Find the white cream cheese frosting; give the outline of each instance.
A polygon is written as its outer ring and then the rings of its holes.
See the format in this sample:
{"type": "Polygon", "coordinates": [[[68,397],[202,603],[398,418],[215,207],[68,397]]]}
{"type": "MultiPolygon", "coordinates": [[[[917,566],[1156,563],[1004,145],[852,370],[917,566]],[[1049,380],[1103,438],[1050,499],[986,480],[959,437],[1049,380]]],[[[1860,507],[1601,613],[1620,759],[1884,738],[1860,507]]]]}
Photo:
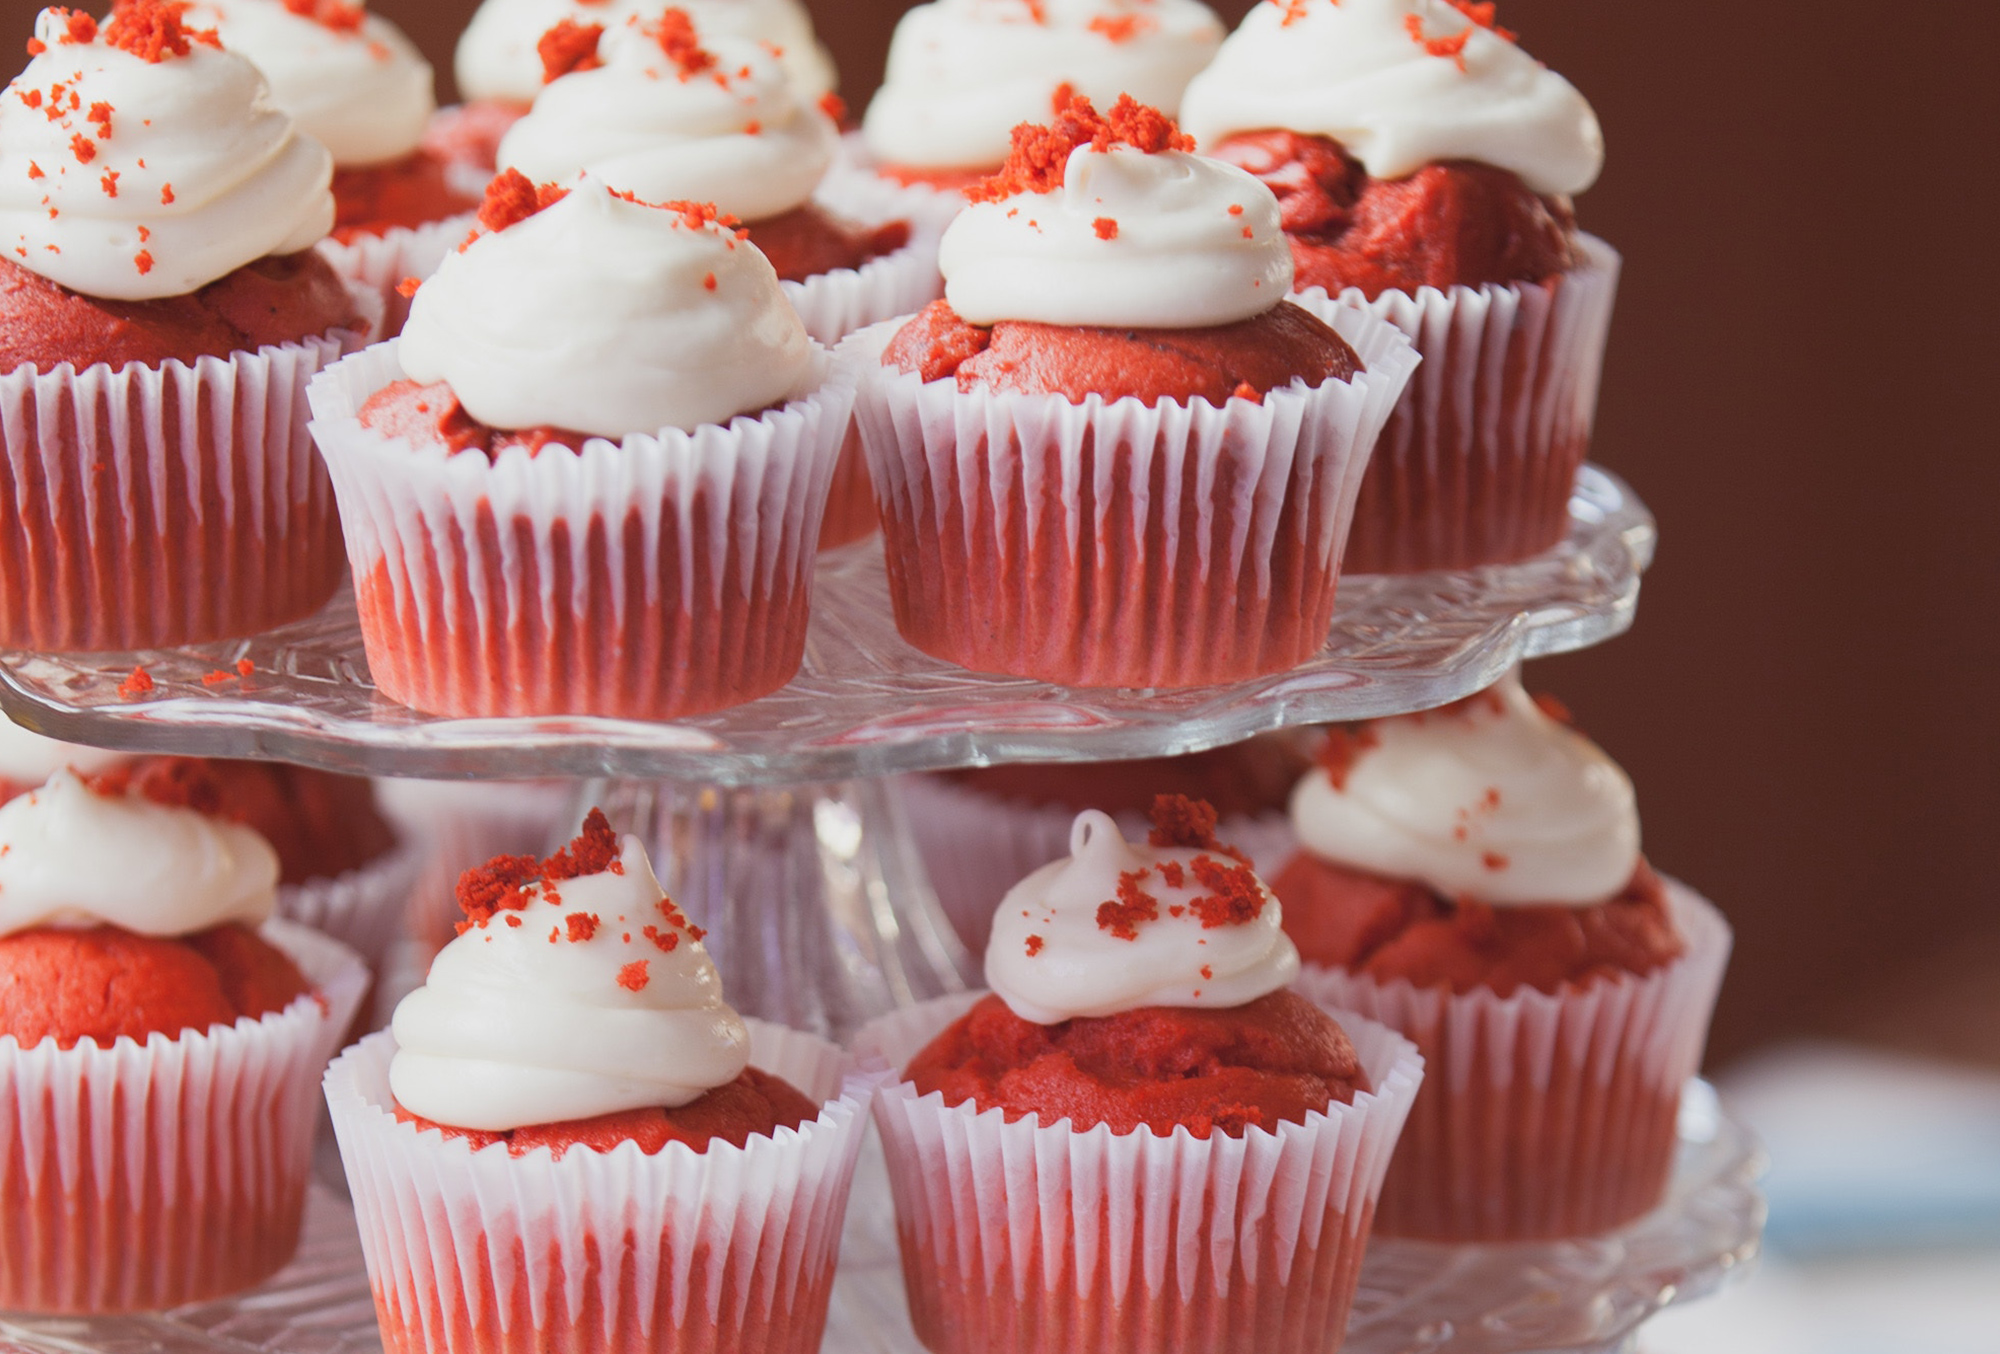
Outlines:
{"type": "Polygon", "coordinates": [[[1371,722],[1358,736],[1361,745],[1339,785],[1324,767],[1311,772],[1294,790],[1291,815],[1303,848],[1326,860],[1383,876],[1421,881],[1441,894],[1495,905],[1596,905],[1615,897],[1631,879],[1640,861],[1640,824],[1632,781],[1601,749],[1542,710],[1513,675],[1492,690],[1448,710],[1371,722]]]}
{"type": "Polygon", "coordinates": [[[36,24],[40,51],[0,98],[0,244],[20,265],[74,291],[106,299],[139,300],[185,295],[262,256],[303,251],[324,237],[334,222],[331,155],[270,103],[264,78],[247,59],[193,33],[153,61],[108,41],[153,11],[137,6],[117,13],[100,34],[85,16],[45,9],[36,24]]]}
{"type": "Polygon", "coordinates": [[[1197,0],[936,0],[905,12],[891,41],[884,83],[869,105],[863,122],[864,145],[877,162],[923,169],[985,169],[1005,160],[1016,124],[1047,121],[1055,91],[1064,84],[1104,107],[1123,94],[1173,115],[1191,78],[1207,64],[1223,39],[1223,27],[1213,11],[1197,0]]]}
{"type": "Polygon", "coordinates": [[[955,218],[942,239],[939,261],[949,303],[967,322],[982,325],[1008,320],[1074,325],[1174,328],[1223,325],[1255,317],[1280,303],[1292,286],[1294,265],[1275,196],[1262,182],[1234,166],[1174,150],[1146,153],[1126,145],[1100,151],[1083,144],[1069,154],[1061,189],[970,205],[955,218]]]}
{"type": "Polygon", "coordinates": [[[1435,161],[1466,159],[1514,171],[1535,192],[1551,195],[1581,193],[1595,182],[1603,165],[1602,130],[1590,105],[1568,81],[1533,59],[1501,30],[1473,18],[1446,0],[1265,0],[1253,8],[1213,61],[1189,86],[1182,107],[1182,125],[1206,148],[1235,133],[1277,129],[1325,136],[1340,142],[1377,179],[1400,179],[1435,161]]]}
{"type": "Polygon", "coordinates": [[[338,167],[366,167],[400,160],[417,151],[435,107],[433,70],[413,43],[392,23],[343,0],[321,0],[322,16],[297,13],[282,0],[199,0],[188,13],[189,21],[216,30],[225,48],[249,58],[267,79],[272,102],[295,120],[300,130],[326,145],[338,167]]]}
{"type": "Polygon", "coordinates": [[[254,926],[269,918],[275,907],[280,864],[274,848],[253,829],[189,809],[158,804],[135,793],[99,794],[72,772],[62,769],[41,788],[0,805],[0,936],[42,926],[85,928],[104,924],[152,937],[180,937],[233,921],[254,926]]]}
{"type": "MultiPolygon", "coordinates": [[[[657,0],[484,0],[457,44],[454,67],[457,81],[464,98],[528,104],[542,87],[544,68],[536,47],[543,35],[563,21],[616,27],[633,18],[655,22],[667,5],[657,0]]],[[[831,57],[814,35],[810,15],[800,0],[685,0],[678,7],[689,13],[703,34],[739,37],[775,46],[802,99],[810,103],[833,90],[838,80],[831,57]]]]}
{"type": "Polygon", "coordinates": [[[495,1132],[645,1108],[682,1106],[737,1078],[749,1063],[749,1032],[743,1020],[723,1001],[719,975],[695,932],[665,897],[638,838],[625,837],[616,863],[605,872],[528,887],[525,905],[470,926],[437,955],[424,985],[399,1003],[391,1025],[398,1047],[390,1066],[390,1088],[403,1108],[441,1125],[495,1132]]]}
{"type": "Polygon", "coordinates": [[[72,767],[87,774],[100,771],[125,759],[126,754],[51,739],[22,727],[0,713],[0,780],[26,786],[39,786],[62,768],[72,767]]]}
{"type": "Polygon", "coordinates": [[[541,90],[531,111],[511,128],[499,146],[498,163],[540,182],[569,182],[586,171],[612,188],[655,202],[674,200],[709,202],[743,221],[756,221],[779,215],[808,201],[833,161],[840,137],[833,121],[813,103],[798,97],[783,67],[762,44],[740,37],[694,33],[701,47],[679,61],[660,42],[658,21],[629,21],[607,29],[598,45],[602,66],[562,76],[541,90]]]}
{"type": "Polygon", "coordinates": [[[767,258],[733,231],[686,211],[628,201],[587,175],[558,202],[451,255],[415,294],[398,355],[408,377],[423,383],[446,381],[471,417],[497,428],[555,427],[610,438],[726,421],[802,394],[816,376],[815,350],[767,258]]]}
{"type": "Polygon", "coordinates": [[[1127,843],[1110,815],[1090,810],[1076,818],[1069,857],[1041,868],[1008,892],[996,912],[985,960],[986,983],[1024,1020],[1047,1025],[1077,1018],[1108,1016],[1145,1007],[1232,1008],[1288,987],[1301,969],[1298,953],[1282,928],[1282,906],[1250,869],[1216,849],[1127,843]]]}

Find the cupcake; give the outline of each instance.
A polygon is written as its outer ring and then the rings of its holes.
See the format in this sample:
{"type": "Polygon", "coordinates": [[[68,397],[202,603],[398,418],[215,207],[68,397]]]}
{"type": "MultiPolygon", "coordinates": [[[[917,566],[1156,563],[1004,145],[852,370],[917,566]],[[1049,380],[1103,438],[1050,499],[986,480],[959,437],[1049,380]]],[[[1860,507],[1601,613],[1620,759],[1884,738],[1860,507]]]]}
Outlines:
{"type": "Polygon", "coordinates": [[[0,1310],[100,1314],[170,1307],[251,1287],[287,1263],[298,1240],[315,1118],[312,1087],[360,998],[366,974],[346,948],[302,928],[271,921],[278,870],[276,853],[249,828],[128,793],[120,783],[87,782],[65,769],[43,787],[0,806],[0,1169],[0,1210],[9,1221],[8,1243],[0,1249],[0,1310]]]}
{"type": "Polygon", "coordinates": [[[1128,838],[1146,835],[1149,814],[1159,794],[1178,794],[1210,804],[1218,813],[1217,839],[1243,853],[1254,869],[1272,870],[1290,860],[1296,846],[1287,809],[1292,788],[1311,763],[1302,738],[1280,733],[1193,755],[1121,762],[1019,764],[909,776],[897,783],[910,831],[941,904],[970,949],[984,950],[995,906],[1007,890],[1033,870],[1067,855],[1075,814],[1094,807],[1112,815],[1128,838]]]}
{"type": "Polygon", "coordinates": [[[0,804],[41,786],[58,771],[71,768],[86,774],[102,770],[123,760],[124,754],[63,742],[43,736],[15,723],[4,714],[0,714],[0,804]]]}
{"type": "MultiPolygon", "coordinates": [[[[463,164],[490,174],[503,133],[534,103],[544,82],[549,33],[566,23],[575,28],[622,26],[628,19],[657,17],[661,0],[483,0],[459,41],[455,57],[455,75],[465,106],[444,110],[434,122],[429,144],[463,164]]],[[[744,38],[775,49],[798,95],[809,103],[833,92],[838,79],[831,57],[814,34],[810,15],[801,0],[686,0],[683,6],[705,34],[744,38]]]]}
{"type": "Polygon", "coordinates": [[[1731,940],[1720,914],[1690,891],[1655,874],[1643,859],[1632,783],[1603,752],[1566,725],[1560,706],[1531,699],[1513,676],[1492,690],[1443,710],[1333,730],[1320,765],[1295,790],[1292,815],[1302,850],[1272,882],[1308,969],[1301,990],[1399,1029],[1422,1048],[1431,1070],[1382,1195],[1377,1225],[1386,1234],[1453,1242],[1517,1241],[1595,1235],[1632,1221],[1661,1203],[1673,1167],[1680,1090],[1696,1071],[1731,940]]]}
{"type": "Polygon", "coordinates": [[[754,699],[788,683],[803,655],[813,561],[829,481],[850,419],[854,375],[809,339],[768,261],[704,204],[646,204],[586,176],[570,189],[534,185],[512,170],[496,178],[481,213],[481,231],[417,291],[404,335],[334,367],[313,389],[314,428],[339,494],[367,657],[377,686],[388,697],[433,713],[463,717],[561,715],[673,720],[754,699]]]}
{"type": "Polygon", "coordinates": [[[899,21],[889,50],[884,82],[866,109],[860,140],[867,168],[895,182],[938,190],[950,212],[963,205],[956,194],[995,173],[1009,156],[1014,127],[1047,119],[1061,87],[1108,106],[1123,94],[1173,115],[1191,78],[1208,63],[1223,39],[1223,25],[1211,9],[1197,0],[935,0],[909,10],[899,21]]]}
{"type": "Polygon", "coordinates": [[[1545,551],[1564,538],[1574,477],[1587,452],[1619,268],[1616,252],[1577,231],[1570,197],[1593,184],[1603,164],[1602,132],[1589,105],[1565,79],[1533,60],[1493,18],[1493,6],[1430,0],[1264,0],[1187,90],[1184,122],[1203,150],[1254,172],[1277,192],[1297,265],[1295,286],[1321,309],[1345,293],[1405,330],[1425,358],[1380,442],[1359,499],[1346,567],[1353,572],[1411,572],[1517,561],[1545,551]]]}
{"type": "MultiPolygon", "coordinates": [[[[831,346],[857,329],[915,311],[939,294],[934,235],[912,236],[911,221],[878,209],[864,220],[849,219],[820,194],[839,139],[833,118],[795,93],[786,69],[765,45],[749,38],[699,32],[685,9],[668,8],[612,26],[574,29],[574,41],[549,44],[551,81],[498,147],[499,164],[537,181],[570,182],[582,171],[646,201],[701,200],[740,220],[749,240],[770,260],[811,337],[831,346]]],[[[835,546],[875,530],[874,502],[857,438],[850,438],[832,489],[821,544],[835,546]]]]}
{"type": "Polygon", "coordinates": [[[934,1352],[1332,1350],[1344,1330],[1383,1173],[1423,1070],[1410,1042],[1371,1022],[1337,1019],[1289,989],[1300,960],[1281,928],[1281,907],[1252,871],[1214,838],[1214,810],[1181,797],[1161,797],[1148,841],[1128,844],[1110,816],[1091,810],[1075,820],[1071,856],[1028,876],[998,906],[985,959],[991,994],[954,997],[880,1020],[863,1031],[858,1046],[905,1066],[902,1081],[878,1095],[875,1117],[886,1148],[913,1326],[934,1352]]]}
{"type": "Polygon", "coordinates": [[[1369,452],[1415,361],[1400,333],[1356,307],[1339,309],[1331,326],[1285,298],[1293,268],[1271,191],[1239,169],[1193,155],[1169,118],[1122,97],[1106,117],[1078,97],[1049,125],[1017,128],[1013,157],[944,235],[940,258],[947,294],[904,326],[868,330],[869,351],[882,354],[865,376],[858,414],[885,535],[890,589],[900,633],[920,650],[966,667],[1078,686],[1193,687],[1289,670],[1325,644],[1349,513],[1369,452]]]}
{"type": "Polygon", "coordinates": [[[595,810],[577,839],[547,860],[503,856],[460,880],[467,920],[383,1033],[349,1050],[326,1075],[326,1092],[354,1200],[385,1348],[393,1354],[513,1351],[818,1351],[823,1333],[846,1200],[876,1076],[853,1073],[840,1050],[808,1035],[744,1020],[726,1005],[700,932],[663,894],[637,838],[619,839],[595,810]]]}
{"type": "Polygon", "coordinates": [[[268,103],[263,79],[245,58],[220,49],[212,32],[187,28],[171,0],[132,0],[100,27],[85,13],[51,9],[40,15],[30,63],[0,98],[0,470],[0,647],[36,649],[133,649],[251,634],[311,613],[332,595],[342,570],[332,494],[306,432],[304,388],[315,371],[361,341],[369,308],[312,249],[333,221],[330,156],[268,103]]]}
{"type": "Polygon", "coordinates": [[[392,23],[347,0],[196,0],[187,18],[214,28],[225,47],[249,58],[269,81],[271,100],[334,155],[336,220],[329,243],[322,247],[341,275],[363,283],[384,299],[386,334],[398,332],[408,305],[396,288],[407,276],[426,277],[468,230],[479,196],[452,182],[446,158],[422,145],[435,105],[432,69],[412,42],[392,23]]]}

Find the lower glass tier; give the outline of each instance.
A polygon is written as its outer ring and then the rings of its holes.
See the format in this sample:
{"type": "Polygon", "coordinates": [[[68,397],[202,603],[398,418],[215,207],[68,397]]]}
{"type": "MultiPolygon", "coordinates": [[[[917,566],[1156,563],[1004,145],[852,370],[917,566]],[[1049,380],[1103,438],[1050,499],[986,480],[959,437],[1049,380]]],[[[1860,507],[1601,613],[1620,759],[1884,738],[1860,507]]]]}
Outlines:
{"type": "Polygon", "coordinates": [[[1218,746],[1292,724],[1371,718],[1441,705],[1492,685],[1514,662],[1600,643],[1629,627],[1657,536],[1651,515],[1620,479],[1587,465],[1577,479],[1566,541],[1534,560],[1451,573],[1344,577],[1328,647],[1294,671],[1231,686],[1184,691],[1066,689],[1027,679],[973,673],[920,653],[901,640],[893,620],[879,541],[864,541],[821,556],[806,656],[799,676],[782,691],[740,707],[670,725],[578,718],[469,720],[431,717],[378,697],[369,676],[352,595],[344,592],[312,619],[251,639],[162,651],[85,655],[0,654],[0,705],[19,722],[58,739],[134,751],[285,760],[345,772],[438,778],[663,777],[721,785],[777,785],[1012,761],[1075,761],[1168,756],[1218,746]],[[142,694],[128,680],[141,667],[152,683],[142,694]]]}
{"type": "MultiPolygon", "coordinates": [[[[1765,1212],[1756,1181],[1763,1159],[1752,1135],[1728,1115],[1706,1083],[1694,1082],[1683,1100],[1680,1153],[1669,1199],[1660,1209],[1622,1233],[1588,1241],[1505,1247],[1452,1247],[1376,1239],[1370,1247],[1342,1354],[1609,1354],[1625,1349],[1641,1324],[1668,1304],[1706,1296],[1755,1258],[1765,1212]]],[[[298,1259],[262,1288],[240,1296],[157,1315],[98,1319],[0,1317],[0,1346],[35,1354],[376,1354],[382,1348],[354,1219],[340,1186],[338,1158],[327,1150],[310,1201],[298,1259]]],[[[885,1168],[871,1138],[856,1180],[823,1350],[828,1354],[923,1354],[906,1317],[885,1168]]]]}

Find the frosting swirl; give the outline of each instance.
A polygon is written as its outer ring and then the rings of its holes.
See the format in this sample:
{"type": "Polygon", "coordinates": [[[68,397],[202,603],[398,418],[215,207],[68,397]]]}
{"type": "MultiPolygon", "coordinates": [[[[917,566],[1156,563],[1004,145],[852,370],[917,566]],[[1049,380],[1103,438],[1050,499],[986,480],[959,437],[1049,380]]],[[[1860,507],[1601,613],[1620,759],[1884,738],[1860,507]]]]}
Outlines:
{"type": "Polygon", "coordinates": [[[1283,300],[1293,281],[1293,257],[1282,228],[1278,200],[1262,182],[1234,166],[1176,151],[1149,153],[1125,145],[1098,150],[1085,143],[1069,153],[1060,189],[971,205],[956,217],[941,240],[939,264],[949,305],[969,323],[983,325],[1008,320],[1074,325],[1188,328],[1229,324],[1264,313],[1283,300]]]}
{"type": "Polygon", "coordinates": [[[191,21],[214,28],[226,48],[250,59],[267,79],[272,103],[295,119],[299,129],[327,147],[339,167],[364,167],[399,160],[417,151],[435,107],[432,69],[413,43],[390,21],[337,0],[326,18],[298,12],[283,0],[198,0],[188,14],[191,21]]]}
{"type": "Polygon", "coordinates": [[[1022,1020],[1048,1025],[1076,1018],[1107,1016],[1148,1006],[1222,1008],[1241,1006],[1290,985],[1301,968],[1298,953],[1282,929],[1282,906],[1252,871],[1217,848],[1128,844],[1111,816],[1095,810],[1078,815],[1072,831],[1070,857],[1042,867],[1007,893],[996,912],[984,966],[987,983],[1022,1020]]]}
{"type": "MultiPolygon", "coordinates": [[[[457,82],[466,99],[501,100],[525,105],[536,98],[543,84],[544,68],[536,47],[544,34],[564,20],[615,28],[632,19],[657,20],[664,0],[484,0],[457,44],[454,66],[457,82]]],[[[838,78],[830,55],[815,37],[809,13],[799,0],[680,0],[677,6],[690,14],[703,34],[739,37],[775,46],[802,99],[815,100],[834,89],[838,78]]]]}
{"type": "Polygon", "coordinates": [[[472,925],[438,954],[423,986],[399,1003],[391,1025],[398,1047],[390,1067],[390,1087],[402,1107],[437,1124],[494,1132],[645,1108],[683,1106],[740,1076],[750,1059],[748,1026],[722,999],[719,975],[694,930],[665,897],[638,838],[626,837],[609,868],[583,877],[529,884],[523,903],[472,925]]]}
{"type": "Polygon", "coordinates": [[[563,76],[543,89],[530,112],[510,129],[499,148],[498,163],[538,181],[571,182],[581,171],[648,201],[688,200],[713,203],[723,211],[750,222],[778,215],[807,202],[833,161],[839,134],[830,117],[796,97],[786,71],[760,42],[720,35],[670,54],[662,34],[685,29],[685,19],[671,13],[663,24],[628,22],[606,31],[598,47],[603,66],[563,76]]]}
{"type": "MultiPolygon", "coordinates": [[[[547,426],[610,438],[725,422],[737,414],[766,408],[802,392],[816,377],[815,350],[768,261],[757,249],[693,208],[652,206],[613,195],[601,181],[587,176],[557,202],[454,253],[416,293],[400,342],[400,361],[407,375],[420,382],[446,381],[472,417],[502,430],[547,426]]],[[[527,181],[512,173],[495,181],[495,192],[527,181]]]]}
{"type": "Polygon", "coordinates": [[[1087,98],[1108,104],[1123,94],[1172,114],[1191,78],[1209,62],[1223,38],[1222,24],[1199,0],[936,0],[909,10],[898,23],[888,54],[885,82],[866,110],[862,132],[869,153],[882,163],[928,169],[982,169],[1005,160],[1013,127],[1047,118],[1056,89],[1066,83],[1087,98]]]}
{"type": "Polygon", "coordinates": [[[138,0],[117,12],[100,33],[86,15],[46,9],[36,22],[41,50],[0,99],[0,242],[22,266],[75,291],[106,299],[141,300],[188,294],[264,255],[298,252],[321,240],[334,222],[331,155],[269,103],[264,79],[247,59],[180,27],[170,5],[138,0]]]}
{"type": "Polygon", "coordinates": [[[81,745],[70,744],[43,736],[17,724],[0,713],[0,782],[11,782],[18,786],[40,785],[64,767],[73,767],[86,773],[97,772],[125,759],[125,754],[81,745]]]}
{"type": "Polygon", "coordinates": [[[150,937],[178,937],[234,921],[255,926],[273,914],[279,877],[279,858],[270,844],[253,829],[189,809],[159,804],[133,793],[99,794],[72,772],[62,769],[41,788],[0,806],[0,935],[45,926],[76,928],[109,925],[150,937]]]}
{"type": "Polygon", "coordinates": [[[1182,109],[1184,126],[1206,146],[1237,133],[1279,128],[1338,140],[1377,179],[1400,179],[1435,161],[1466,159],[1512,170],[1537,194],[1574,194],[1589,188],[1601,171],[1604,152],[1601,129],[1592,108],[1568,81],[1535,61],[1504,32],[1442,0],[1268,0],[1255,6],[1209,66],[1188,87],[1182,109]]]}
{"type": "Polygon", "coordinates": [[[1602,750],[1543,711],[1514,674],[1486,693],[1447,710],[1372,722],[1357,735],[1358,749],[1338,781],[1325,767],[1312,772],[1295,788],[1291,815],[1302,846],[1317,856],[1379,875],[1418,880],[1445,896],[1471,898],[1494,906],[1595,905],[1615,895],[1629,882],[1640,861],[1640,828],[1633,783],[1602,750]]]}

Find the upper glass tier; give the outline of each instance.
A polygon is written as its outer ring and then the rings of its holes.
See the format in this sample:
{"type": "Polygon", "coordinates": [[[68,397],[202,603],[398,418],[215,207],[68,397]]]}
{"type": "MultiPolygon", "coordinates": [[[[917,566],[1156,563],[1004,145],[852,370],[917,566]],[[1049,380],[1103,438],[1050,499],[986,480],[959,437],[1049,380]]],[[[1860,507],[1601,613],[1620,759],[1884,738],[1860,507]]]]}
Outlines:
{"type": "Polygon", "coordinates": [[[777,694],[729,710],[671,725],[581,718],[464,720],[432,717],[378,697],[370,680],[351,594],[345,592],[309,620],[247,640],[125,654],[0,656],[0,703],[16,720],[55,738],[125,750],[285,760],[338,771],[437,778],[522,779],[605,775],[743,785],[799,783],[1014,761],[1081,761],[1174,755],[1214,747],[1287,725],[1378,717],[1440,705],[1483,689],[1520,660],[1587,647],[1628,628],[1657,535],[1651,514],[1619,478],[1586,466],[1571,501],[1571,531],[1560,547],[1524,564],[1406,577],[1346,576],[1328,645],[1314,661],[1287,673],[1230,686],[1187,691],[1067,689],[1032,680],[972,673],[918,652],[900,639],[891,614],[879,544],[873,540],[824,554],[819,565],[807,657],[798,678],[777,694]],[[142,666],[154,684],[134,700],[127,679],[142,666]]]}

